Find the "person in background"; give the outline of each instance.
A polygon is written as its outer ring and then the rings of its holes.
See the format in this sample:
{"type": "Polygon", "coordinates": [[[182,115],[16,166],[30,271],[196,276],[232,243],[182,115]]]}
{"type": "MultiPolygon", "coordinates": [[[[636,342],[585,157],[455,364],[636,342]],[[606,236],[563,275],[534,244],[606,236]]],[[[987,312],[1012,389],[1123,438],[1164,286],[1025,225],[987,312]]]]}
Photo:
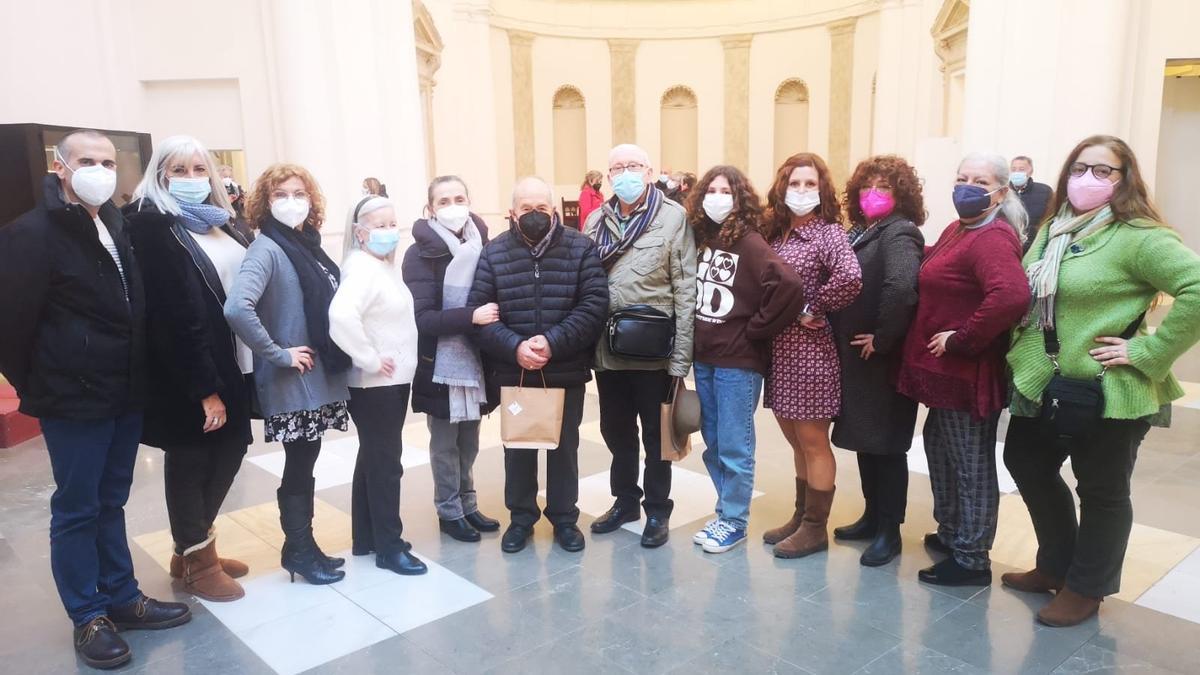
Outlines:
{"type": "Polygon", "coordinates": [[[374,177],[368,177],[363,180],[361,193],[363,197],[370,196],[377,196],[388,197],[385,185],[378,179],[374,177]]]}
{"type": "Polygon", "coordinates": [[[921,263],[917,312],[906,338],[897,383],[897,391],[929,407],[923,433],[938,531],[924,536],[925,547],[946,556],[938,563],[919,572],[920,581],[943,586],[985,586],[991,583],[989,550],[995,537],[999,500],[996,466],[996,437],[1000,412],[1006,406],[1005,358],[1009,332],[1028,308],[1029,291],[1020,262],[1020,234],[1026,225],[1024,208],[1009,186],[1008,163],[999,155],[971,154],[960,162],[952,198],[959,218],[949,225],[936,244],[927,250],[921,263]]]}
{"type": "Polygon", "coordinates": [[[898,368],[902,346],[917,306],[917,279],[924,248],[924,239],[918,228],[926,219],[920,180],[907,161],[893,155],[875,156],[860,163],[847,183],[845,205],[851,227],[847,234],[863,274],[863,289],[854,302],[830,317],[841,366],[842,407],[833,427],[832,444],[856,452],[865,507],[862,516],[853,524],[833,529],[837,540],[872,540],[859,559],[863,566],[880,566],[894,559],[901,551],[900,525],[905,519],[908,483],[907,453],[911,445],[917,414],[917,403],[895,391],[893,379],[898,368]]]}
{"type": "Polygon", "coordinates": [[[225,164],[221,164],[218,168],[220,178],[223,187],[227,195],[227,198],[235,212],[239,215],[242,213],[244,205],[244,192],[242,188],[234,179],[232,166],[225,164]]]}
{"type": "Polygon", "coordinates": [[[626,523],[640,520],[639,499],[648,517],[640,545],[651,549],[667,542],[673,503],[670,498],[672,465],[661,456],[660,405],[666,400],[673,378],[685,378],[691,366],[697,271],[695,238],[689,230],[683,207],[665,198],[659,188],[650,184],[651,170],[647,153],[636,145],[616,145],[609,153],[609,178],[615,195],[589,218],[584,231],[597,243],[600,260],[608,274],[609,314],[634,305],[647,305],[674,319],[674,346],[669,358],[649,360],[631,358],[611,353],[607,339],[596,344],[595,367],[600,403],[600,431],[612,456],[610,487],[615,504],[591,524],[591,531],[596,534],[611,533],[626,523]],[[639,487],[639,420],[645,454],[643,480],[639,487]]]}
{"type": "MultiPolygon", "coordinates": [[[[654,184],[657,188],[665,194],[677,187],[677,183],[672,185],[671,180],[672,170],[668,167],[663,167],[662,169],[655,179],[654,184]]],[[[647,164],[649,163],[647,156],[647,164]]]]}
{"type": "Polygon", "coordinates": [[[793,323],[803,306],[803,283],[793,269],[776,255],[758,230],[761,213],[760,199],[743,173],[733,166],[718,166],[708,170],[687,203],[687,217],[693,231],[699,253],[697,284],[698,290],[694,344],[696,389],[701,404],[702,434],[705,444],[703,459],[717,493],[716,517],[692,539],[708,553],[722,553],[744,542],[753,493],[755,441],[754,415],[770,360],[770,340],[793,323]]]}
{"type": "Polygon", "coordinates": [[[167,509],[174,545],[169,574],[183,580],[185,591],[209,601],[230,601],[243,597],[244,591],[236,579],[250,572],[242,561],[218,558],[214,522],[252,440],[250,421],[253,361],[252,351],[233,333],[223,314],[224,302],[243,261],[248,243],[231,227],[234,214],[209,152],[196,138],[175,135],[160,142],[150,158],[149,168],[125,212],[145,283],[149,393],[141,442],[164,450],[164,478],[167,509]]]}
{"type": "Polygon", "coordinates": [[[488,240],[487,226],[481,218],[471,212],[467,185],[457,176],[439,176],[430,183],[427,194],[428,218],[415,221],[412,231],[416,243],[405,252],[402,268],[404,281],[413,295],[419,357],[412,393],[413,412],[426,413],[434,487],[434,499],[440,530],[458,541],[476,542],[481,540],[480,532],[496,532],[501,524],[479,511],[472,470],[479,450],[481,416],[489,413],[498,405],[498,390],[485,379],[485,366],[477,344],[471,339],[478,327],[493,323],[500,318],[495,302],[476,307],[466,304],[481,253],[488,240]]]}
{"type": "Polygon", "coordinates": [[[399,514],[402,467],[402,435],[417,358],[417,337],[412,296],[400,279],[394,255],[401,238],[394,207],[387,198],[372,196],[359,200],[347,224],[341,282],[329,306],[330,337],[337,346],[350,357],[354,365],[348,376],[350,399],[347,406],[360,436],[352,487],[352,554],[361,556],[376,552],[376,566],[403,575],[425,574],[428,567],[411,553],[411,546],[402,538],[403,524],[399,514]]]}
{"type": "Polygon", "coordinates": [[[592,170],[587,172],[579,193],[579,227],[583,232],[589,215],[604,203],[604,198],[601,192],[603,174],[598,171],[592,170]]]}
{"type": "Polygon", "coordinates": [[[1055,196],[1049,185],[1033,181],[1033,168],[1032,161],[1029,157],[1021,155],[1013,158],[1010,163],[1009,184],[1018,196],[1027,213],[1027,224],[1023,236],[1023,251],[1028,251],[1046,214],[1047,208],[1055,196]]]}
{"type": "Polygon", "coordinates": [[[77,130],[66,134],[55,148],[51,172],[43,178],[43,194],[37,206],[0,229],[0,284],[9,291],[1,294],[0,371],[20,396],[20,412],[39,419],[56,487],[50,499],[50,565],[58,594],[74,627],[73,645],[80,658],[91,668],[113,668],[130,661],[133,652],[117,630],[170,628],[191,620],[187,604],[156,601],[145,596],[139,588],[127,539],[124,507],[130,492],[142,424],[146,374],[144,326],[145,306],[140,269],[127,237],[125,220],[111,200],[116,184],[117,151],[111,140],[96,130],[77,130]]]}
{"type": "Polygon", "coordinates": [[[1022,592],[1057,594],[1036,614],[1041,623],[1053,626],[1077,625],[1097,612],[1104,597],[1118,592],[1133,518],[1130,483],[1139,447],[1151,426],[1168,426],[1172,402],[1184,393],[1170,370],[1174,362],[1200,339],[1200,258],[1167,225],[1153,203],[1132,149],[1121,139],[1101,135],[1085,138],[1068,154],[1059,177],[1051,215],[1024,260],[1034,299],[1032,310],[1017,331],[1007,358],[1013,380],[1011,411],[1003,458],[1029,511],[1039,546],[1033,570],[1002,574],[1002,584],[1022,592]],[[1089,436],[1060,438],[1039,418],[1044,389],[1059,366],[1063,377],[1085,380],[1101,376],[1104,398],[1102,416],[1089,436]],[[1161,292],[1175,298],[1168,312],[1153,334],[1144,329],[1143,315],[1161,292]],[[1076,482],[1080,513],[1077,521],[1075,501],[1060,472],[1068,456],[1076,482]],[[1047,357],[1043,332],[1053,326],[1061,346],[1056,363],[1047,357]],[[1129,327],[1140,329],[1130,338],[1121,334],[1129,327]]]}
{"type": "Polygon", "coordinates": [[[765,388],[766,407],[771,409],[792,450],[796,474],[796,510],[787,524],[764,534],[764,541],[775,544],[775,557],[796,559],[828,548],[827,522],[835,491],[836,463],[829,440],[829,425],[841,408],[838,352],[826,315],[848,306],[860,292],[862,280],[859,264],[840,224],[840,210],[832,180],[824,160],[812,153],[799,153],[787,159],[777,171],[763,218],[763,233],[777,254],[798,273],[804,284],[802,315],[773,340],[771,369],[765,388]]]}
{"type": "Polygon", "coordinates": [[[297,573],[311,584],[327,584],[342,580],[344,559],[326,556],[317,545],[312,532],[315,484],[313,472],[325,431],[348,429],[347,373],[353,362],[329,336],[329,305],[340,282],[340,270],[321,247],[320,228],[324,221],[325,200],[314,178],[305,168],[291,164],[275,164],[264,170],[247,199],[247,217],[260,234],[250,246],[223,309],[235,333],[254,351],[254,369],[266,440],[283,443],[285,463],[277,498],[284,537],[280,566],[294,578],[297,573]]]}
{"type": "MultiPolygon", "coordinates": [[[[595,244],[581,233],[563,228],[558,219],[550,186],[538,177],[520,179],[514,189],[509,230],[487,244],[479,260],[475,280],[466,304],[475,307],[497,304],[500,319],[478,328],[478,341],[491,358],[489,377],[499,386],[519,386],[527,370],[533,384],[566,389],[559,447],[547,452],[546,516],[553,525],[556,542],[567,552],[581,551],[586,543],[577,525],[579,427],[582,421],[586,382],[592,377],[589,366],[596,341],[602,333],[608,302],[608,289],[595,244]]],[[[505,448],[505,501],[512,518],[500,545],[506,554],[522,551],[543,511],[538,506],[538,449],[505,448]]]]}

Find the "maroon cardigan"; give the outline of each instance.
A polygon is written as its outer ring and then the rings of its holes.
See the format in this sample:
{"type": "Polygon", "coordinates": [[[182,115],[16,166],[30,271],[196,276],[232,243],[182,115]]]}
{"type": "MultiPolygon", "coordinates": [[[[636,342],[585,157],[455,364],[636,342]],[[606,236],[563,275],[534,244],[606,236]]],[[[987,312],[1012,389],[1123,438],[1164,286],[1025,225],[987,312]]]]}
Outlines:
{"type": "Polygon", "coordinates": [[[1014,228],[1000,217],[976,230],[964,229],[958,221],[953,222],[935,245],[926,249],[919,276],[919,298],[916,316],[906,338],[896,386],[900,393],[931,407],[969,412],[982,419],[1006,406],[1005,355],[1007,351],[1009,332],[1029,308],[1030,290],[1021,261],[1021,245],[1014,228]],[[935,358],[926,347],[933,335],[946,330],[956,331],[948,341],[945,355],[935,358]]]}

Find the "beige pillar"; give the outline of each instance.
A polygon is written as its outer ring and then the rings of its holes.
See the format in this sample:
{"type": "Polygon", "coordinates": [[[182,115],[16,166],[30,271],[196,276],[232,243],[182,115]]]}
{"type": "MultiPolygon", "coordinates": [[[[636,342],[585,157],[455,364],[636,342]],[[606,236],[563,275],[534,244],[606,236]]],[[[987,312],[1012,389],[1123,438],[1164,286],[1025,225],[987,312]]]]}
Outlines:
{"type": "Polygon", "coordinates": [[[636,52],[640,41],[629,39],[609,39],[608,43],[610,51],[610,58],[612,114],[612,145],[636,142],[636,52]]]}
{"type": "Polygon", "coordinates": [[[853,91],[854,35],[857,18],[852,17],[828,24],[831,42],[831,61],[828,163],[834,182],[840,186],[849,176],[850,142],[853,91]]]}
{"type": "Polygon", "coordinates": [[[725,145],[724,150],[725,162],[746,171],[748,167],[749,151],[749,63],[752,35],[747,34],[723,37],[721,41],[724,48],[724,127],[725,145]]]}
{"type": "Polygon", "coordinates": [[[533,112],[532,49],[533,35],[525,32],[508,30],[511,57],[515,168],[517,177],[535,174],[534,123],[533,112]]]}

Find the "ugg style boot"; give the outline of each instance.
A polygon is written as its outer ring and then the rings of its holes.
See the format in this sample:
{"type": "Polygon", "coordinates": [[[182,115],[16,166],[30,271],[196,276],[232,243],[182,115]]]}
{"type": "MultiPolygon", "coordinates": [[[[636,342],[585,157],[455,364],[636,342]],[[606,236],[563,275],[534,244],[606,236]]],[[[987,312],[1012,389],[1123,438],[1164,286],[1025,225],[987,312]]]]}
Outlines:
{"type": "Polygon", "coordinates": [[[1002,574],[1001,579],[1003,585],[1018,591],[1030,593],[1048,593],[1061,590],[1064,585],[1063,580],[1055,578],[1035,568],[1026,572],[1013,572],[1002,574]]]}
{"type": "Polygon", "coordinates": [[[798,558],[828,549],[828,538],[827,523],[835,490],[821,491],[806,485],[805,509],[800,527],[791,535],[777,544],[774,549],[774,556],[780,558],[798,558]]]}
{"type": "Polygon", "coordinates": [[[764,532],[763,537],[764,543],[774,545],[790,536],[800,528],[805,509],[806,492],[807,486],[804,479],[795,479],[796,488],[795,509],[793,514],[789,520],[781,526],[764,532]]]}
{"type": "Polygon", "coordinates": [[[1037,620],[1048,626],[1057,627],[1066,627],[1078,625],[1097,613],[1104,598],[1094,598],[1081,595],[1064,586],[1048,604],[1037,613],[1037,620]]]}
{"type": "Polygon", "coordinates": [[[211,537],[202,542],[185,550],[182,556],[184,589],[188,592],[203,599],[216,602],[228,602],[244,597],[244,591],[240,584],[223,570],[215,550],[214,539],[211,537]]]}
{"type": "MultiPolygon", "coordinates": [[[[234,559],[220,558],[218,555],[218,559],[222,568],[227,575],[235,579],[243,577],[247,575],[249,571],[249,567],[243,562],[234,559]]],[[[169,570],[171,578],[181,579],[183,576],[183,556],[177,553],[172,555],[170,562],[169,570]]],[[[209,537],[214,540],[214,548],[215,546],[215,528],[210,528],[209,533],[209,537]]],[[[177,546],[175,550],[180,550],[181,547],[177,546]]]]}

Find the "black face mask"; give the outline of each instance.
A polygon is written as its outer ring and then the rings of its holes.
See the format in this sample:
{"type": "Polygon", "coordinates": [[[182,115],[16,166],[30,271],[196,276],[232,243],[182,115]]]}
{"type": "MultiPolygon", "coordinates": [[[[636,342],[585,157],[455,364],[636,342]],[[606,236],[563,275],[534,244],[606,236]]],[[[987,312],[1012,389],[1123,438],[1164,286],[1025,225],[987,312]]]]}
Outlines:
{"type": "Polygon", "coordinates": [[[518,218],[516,222],[518,230],[528,243],[535,244],[541,241],[550,229],[552,222],[551,215],[540,211],[531,211],[518,218]]]}

